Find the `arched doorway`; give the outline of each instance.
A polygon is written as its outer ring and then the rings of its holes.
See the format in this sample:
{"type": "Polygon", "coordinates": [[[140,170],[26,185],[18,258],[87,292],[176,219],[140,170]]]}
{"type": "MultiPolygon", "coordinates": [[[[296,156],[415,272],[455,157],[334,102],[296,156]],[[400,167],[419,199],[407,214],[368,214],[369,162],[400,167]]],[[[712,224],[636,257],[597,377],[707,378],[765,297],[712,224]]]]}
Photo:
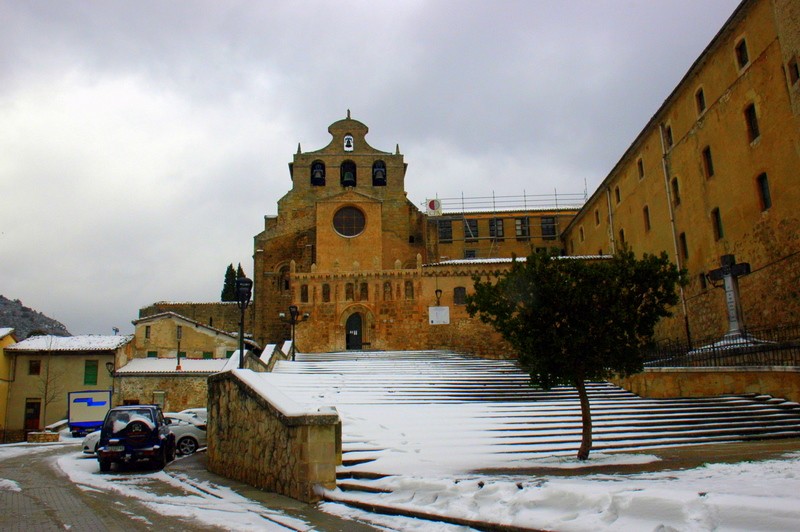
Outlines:
{"type": "Polygon", "coordinates": [[[354,313],[349,316],[346,322],[346,350],[358,350],[362,349],[363,343],[363,320],[360,313],[354,313]]]}

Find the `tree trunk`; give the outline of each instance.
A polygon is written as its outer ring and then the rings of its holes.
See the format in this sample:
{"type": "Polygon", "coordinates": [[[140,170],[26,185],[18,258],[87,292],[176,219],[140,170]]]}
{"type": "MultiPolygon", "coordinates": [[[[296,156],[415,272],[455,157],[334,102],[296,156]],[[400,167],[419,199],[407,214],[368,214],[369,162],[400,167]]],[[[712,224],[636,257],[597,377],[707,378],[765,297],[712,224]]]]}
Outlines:
{"type": "Polygon", "coordinates": [[[577,377],[574,382],[575,386],[578,391],[581,406],[582,424],[582,441],[577,456],[579,460],[587,460],[592,447],[592,424],[589,400],[585,385],[585,380],[581,377],[577,377]]]}

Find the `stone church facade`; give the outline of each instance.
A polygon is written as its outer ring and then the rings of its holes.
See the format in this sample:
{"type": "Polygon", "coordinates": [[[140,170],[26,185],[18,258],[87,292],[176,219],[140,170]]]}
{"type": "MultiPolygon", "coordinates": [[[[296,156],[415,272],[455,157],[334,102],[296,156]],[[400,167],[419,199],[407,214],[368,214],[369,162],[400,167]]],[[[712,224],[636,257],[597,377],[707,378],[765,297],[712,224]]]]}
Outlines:
{"type": "Polygon", "coordinates": [[[265,230],[255,237],[254,284],[254,340],[263,345],[291,337],[284,315],[291,304],[309,318],[296,325],[296,343],[299,351],[316,352],[355,349],[409,349],[452,348],[495,357],[509,352],[494,331],[466,315],[464,298],[475,275],[487,275],[508,267],[512,254],[526,256],[536,248],[559,247],[558,225],[567,226],[577,208],[510,209],[488,209],[428,216],[407,198],[404,187],[407,165],[398,147],[392,152],[375,149],[366,142],[367,126],[353,118],[349,116],[330,125],[331,142],[322,149],[304,152],[299,148],[288,167],[293,187],[278,203],[278,216],[265,216],[265,230]],[[432,324],[429,307],[447,307],[449,322],[432,324]]]}

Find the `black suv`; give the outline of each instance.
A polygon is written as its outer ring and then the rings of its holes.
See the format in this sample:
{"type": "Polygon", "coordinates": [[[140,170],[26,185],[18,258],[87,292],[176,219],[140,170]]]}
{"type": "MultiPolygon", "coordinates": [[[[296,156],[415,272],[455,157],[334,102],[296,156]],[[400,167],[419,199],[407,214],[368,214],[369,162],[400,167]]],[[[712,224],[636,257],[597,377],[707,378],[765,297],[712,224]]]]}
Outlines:
{"type": "Polygon", "coordinates": [[[162,469],[168,462],[174,460],[176,452],[175,438],[169,429],[169,422],[165,419],[161,410],[157,405],[131,405],[113,408],[107,413],[102,426],[96,453],[102,473],[110,471],[112,463],[129,463],[145,460],[151,461],[158,469],[162,469]]]}

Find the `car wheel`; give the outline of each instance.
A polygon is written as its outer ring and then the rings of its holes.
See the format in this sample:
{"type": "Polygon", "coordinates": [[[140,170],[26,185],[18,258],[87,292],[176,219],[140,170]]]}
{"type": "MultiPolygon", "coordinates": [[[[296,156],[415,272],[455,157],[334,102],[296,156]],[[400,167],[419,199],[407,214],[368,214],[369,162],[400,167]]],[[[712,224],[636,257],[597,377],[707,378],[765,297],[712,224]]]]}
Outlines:
{"type": "Polygon", "coordinates": [[[168,452],[166,447],[162,447],[161,451],[155,459],[154,462],[157,469],[160,470],[166,466],[167,462],[168,452]]]}
{"type": "Polygon", "coordinates": [[[189,455],[194,453],[198,448],[198,442],[194,438],[188,437],[183,437],[178,441],[177,445],[179,453],[183,455],[189,455]]]}
{"type": "Polygon", "coordinates": [[[111,460],[99,459],[99,463],[100,471],[103,472],[109,472],[111,469],[111,460]]]}

